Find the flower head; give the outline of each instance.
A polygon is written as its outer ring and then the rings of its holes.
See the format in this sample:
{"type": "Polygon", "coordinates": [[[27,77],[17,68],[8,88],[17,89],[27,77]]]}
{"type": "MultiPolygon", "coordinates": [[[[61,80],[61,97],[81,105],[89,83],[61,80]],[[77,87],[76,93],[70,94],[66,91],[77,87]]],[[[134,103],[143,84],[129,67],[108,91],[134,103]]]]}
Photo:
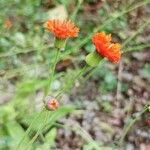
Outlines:
{"type": "Polygon", "coordinates": [[[59,105],[58,101],[54,98],[53,98],[49,100],[47,104],[47,107],[48,109],[53,111],[57,109],[59,105]]]}
{"type": "Polygon", "coordinates": [[[46,23],[46,28],[48,31],[53,33],[57,38],[62,39],[66,39],[72,37],[77,37],[79,30],[79,28],[75,26],[73,22],[69,21],[57,20],[48,20],[46,23]]]}
{"type": "Polygon", "coordinates": [[[10,29],[12,26],[13,25],[11,20],[7,19],[4,24],[4,26],[6,29],[10,29]]]}
{"type": "Polygon", "coordinates": [[[97,53],[102,56],[105,57],[112,62],[115,63],[119,62],[119,61],[121,57],[121,45],[118,43],[113,43],[111,42],[112,38],[111,40],[111,35],[109,35],[111,34],[107,35],[103,32],[99,32],[101,33],[97,33],[92,37],[92,41],[96,48],[97,53]]]}

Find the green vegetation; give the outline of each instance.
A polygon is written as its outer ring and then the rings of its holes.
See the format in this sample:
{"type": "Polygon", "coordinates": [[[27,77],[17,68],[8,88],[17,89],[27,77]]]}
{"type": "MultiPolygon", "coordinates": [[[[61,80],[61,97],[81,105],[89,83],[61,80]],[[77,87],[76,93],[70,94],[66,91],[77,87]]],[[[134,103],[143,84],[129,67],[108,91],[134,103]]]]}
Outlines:
{"type": "Polygon", "coordinates": [[[0,0],[0,102],[0,150],[37,150],[62,149],[105,150],[109,150],[118,149],[120,146],[126,148],[125,143],[131,142],[125,139],[134,124],[148,112],[149,85],[150,67],[147,49],[150,47],[147,36],[147,28],[150,24],[150,22],[144,10],[150,2],[147,0],[132,0],[127,3],[123,1],[116,2],[115,0],[109,1],[87,0],[24,0],[0,0]],[[122,47],[122,56],[123,68],[120,76],[119,71],[120,65],[111,63],[103,59],[102,63],[98,64],[100,58],[97,58],[97,62],[90,62],[94,67],[85,66],[85,56],[95,50],[91,40],[93,34],[100,31],[104,31],[112,34],[115,42],[121,43],[122,47]],[[79,37],[74,39],[68,39],[65,50],[59,52],[53,47],[54,39],[53,35],[45,31],[44,24],[47,20],[52,18],[71,19],[80,29],[79,37]],[[56,97],[59,102],[59,108],[55,111],[48,111],[43,104],[45,96],[49,96],[56,97]],[[120,116],[116,119],[115,113],[116,110],[120,111],[120,116]],[[118,100],[116,92],[123,96],[118,100]],[[113,119],[118,121],[111,124],[113,119]],[[90,116],[90,112],[92,120],[89,122],[90,116]],[[143,12],[142,16],[140,16],[140,12],[143,12]],[[135,102],[134,107],[131,105],[135,102]],[[120,138],[121,141],[116,143],[120,138]],[[137,116],[134,115],[139,112],[137,116]],[[102,138],[104,134],[106,137],[102,138]],[[121,76],[121,79],[117,79],[121,76]]]}

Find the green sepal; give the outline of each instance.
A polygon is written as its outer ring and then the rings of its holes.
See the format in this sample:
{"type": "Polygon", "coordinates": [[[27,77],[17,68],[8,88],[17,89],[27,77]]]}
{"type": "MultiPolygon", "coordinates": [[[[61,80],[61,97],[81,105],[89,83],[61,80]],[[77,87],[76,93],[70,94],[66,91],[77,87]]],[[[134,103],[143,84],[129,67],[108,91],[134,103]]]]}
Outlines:
{"type": "Polygon", "coordinates": [[[95,51],[96,52],[93,52],[87,55],[85,60],[87,64],[91,66],[91,67],[95,67],[98,66],[98,65],[103,58],[95,51]]]}
{"type": "Polygon", "coordinates": [[[150,113],[150,106],[148,106],[148,110],[150,113]]]}
{"type": "Polygon", "coordinates": [[[57,38],[56,37],[55,42],[54,44],[55,48],[62,50],[66,49],[65,48],[67,39],[61,39],[57,38]]]}

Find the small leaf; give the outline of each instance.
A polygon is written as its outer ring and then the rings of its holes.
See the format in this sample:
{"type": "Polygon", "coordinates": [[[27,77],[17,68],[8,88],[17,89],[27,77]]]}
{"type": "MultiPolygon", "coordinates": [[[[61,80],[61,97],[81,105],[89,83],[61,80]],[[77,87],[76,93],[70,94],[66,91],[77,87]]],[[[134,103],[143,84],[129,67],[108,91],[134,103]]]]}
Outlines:
{"type": "Polygon", "coordinates": [[[148,109],[150,113],[150,106],[148,106],[148,109]]]}
{"type": "Polygon", "coordinates": [[[45,143],[48,143],[50,147],[51,146],[54,144],[56,136],[57,136],[57,132],[56,128],[52,128],[50,131],[50,132],[47,133],[45,137],[45,143]]]}
{"type": "MultiPolygon", "coordinates": [[[[24,135],[25,133],[24,129],[20,126],[20,124],[15,121],[12,121],[8,122],[5,124],[7,131],[12,138],[13,140],[13,142],[11,146],[14,147],[16,146],[24,135]]],[[[28,135],[25,139],[24,145],[25,144],[28,142],[29,142],[29,138],[28,135]]]]}
{"type": "Polygon", "coordinates": [[[13,38],[14,38],[14,40],[18,46],[23,46],[23,48],[26,44],[26,40],[24,34],[20,32],[17,32],[13,38]]]}
{"type": "Polygon", "coordinates": [[[34,115],[29,117],[30,116],[25,116],[23,120],[24,123],[28,125],[30,125],[32,122],[32,129],[38,131],[41,127],[47,125],[45,124],[49,123],[49,126],[48,127],[52,126],[57,120],[71,112],[74,111],[75,108],[71,106],[65,106],[61,107],[55,111],[52,112],[48,111],[43,111],[42,113],[38,114],[38,113],[34,115]],[[48,119],[45,123],[45,118],[47,115],[48,113],[48,119]],[[34,120],[35,120],[33,124],[32,121],[34,120]]]}

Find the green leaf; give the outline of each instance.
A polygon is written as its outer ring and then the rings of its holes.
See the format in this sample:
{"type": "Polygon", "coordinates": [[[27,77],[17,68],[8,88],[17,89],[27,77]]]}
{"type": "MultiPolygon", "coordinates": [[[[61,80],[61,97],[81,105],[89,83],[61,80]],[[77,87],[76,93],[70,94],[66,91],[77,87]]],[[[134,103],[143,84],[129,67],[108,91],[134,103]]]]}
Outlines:
{"type": "Polygon", "coordinates": [[[0,111],[0,123],[5,123],[5,121],[12,120],[16,117],[16,113],[12,105],[9,105],[5,106],[1,106],[0,111]]]}
{"type": "Polygon", "coordinates": [[[103,101],[105,102],[101,102],[103,103],[101,104],[103,108],[104,111],[107,112],[111,112],[112,108],[112,106],[110,102],[108,101],[103,101]]]}
{"type": "Polygon", "coordinates": [[[150,113],[150,106],[148,106],[148,109],[150,113]]]}
{"type": "Polygon", "coordinates": [[[35,149],[37,150],[41,150],[41,149],[45,150],[49,150],[53,148],[51,147],[54,146],[56,137],[57,135],[57,129],[56,128],[53,128],[45,135],[45,139],[43,135],[43,143],[42,144],[40,143],[38,144],[37,142],[35,145],[35,149]]]}
{"type": "MultiPolygon", "coordinates": [[[[70,113],[75,110],[75,108],[71,106],[67,106],[65,107],[61,107],[57,110],[53,112],[51,111],[49,111],[49,113],[47,110],[42,112],[40,115],[40,117],[36,120],[35,121],[32,125],[32,129],[36,131],[40,129],[41,127],[42,126],[43,126],[45,119],[45,118],[48,112],[48,115],[48,119],[45,124],[48,124],[48,127],[52,126],[58,119],[68,114],[69,113],[70,113]]],[[[35,117],[36,119],[39,114],[37,113],[33,116],[25,116],[23,122],[27,124],[28,125],[30,125],[34,119],[35,117]]]]}
{"type": "Polygon", "coordinates": [[[150,65],[149,64],[145,64],[144,68],[143,69],[139,71],[140,75],[145,78],[149,78],[150,76],[150,65]]]}
{"type": "MultiPolygon", "coordinates": [[[[20,124],[15,121],[9,121],[11,122],[7,122],[6,125],[5,123],[6,129],[8,133],[12,138],[13,140],[11,144],[12,144],[11,147],[15,147],[19,142],[24,135],[25,133],[24,129],[22,128],[20,124]]],[[[25,145],[28,141],[29,143],[29,139],[28,135],[25,139],[25,145]]]]}

